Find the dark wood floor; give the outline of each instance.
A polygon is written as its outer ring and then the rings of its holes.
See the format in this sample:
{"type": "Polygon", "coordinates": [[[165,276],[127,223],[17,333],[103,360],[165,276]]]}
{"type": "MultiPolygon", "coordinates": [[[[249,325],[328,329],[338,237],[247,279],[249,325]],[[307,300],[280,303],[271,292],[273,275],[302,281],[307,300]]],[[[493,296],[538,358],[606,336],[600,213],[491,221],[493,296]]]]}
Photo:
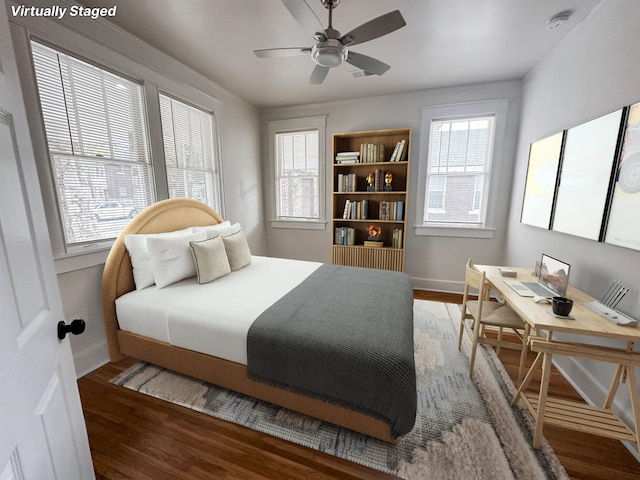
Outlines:
{"type": "MultiPolygon", "coordinates": [[[[390,479],[394,477],[230,423],[135,392],[111,385],[108,381],[134,362],[128,359],[99,368],[78,381],[89,437],[95,470],[98,479],[254,479],[390,479]]],[[[640,465],[620,442],[586,434],[545,427],[544,433],[572,478],[584,480],[615,480],[640,479],[640,465]]],[[[580,398],[565,379],[554,369],[550,389],[551,394],[576,399],[580,398]]],[[[414,298],[460,303],[460,296],[417,291],[414,298]]],[[[518,354],[504,349],[500,356],[512,378],[517,374],[518,354]]]]}

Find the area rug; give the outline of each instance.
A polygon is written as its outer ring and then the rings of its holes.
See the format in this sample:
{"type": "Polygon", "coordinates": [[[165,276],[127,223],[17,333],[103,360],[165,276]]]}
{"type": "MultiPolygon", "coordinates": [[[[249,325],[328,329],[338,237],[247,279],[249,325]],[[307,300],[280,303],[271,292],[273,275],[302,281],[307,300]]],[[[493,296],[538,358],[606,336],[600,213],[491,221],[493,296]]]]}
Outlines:
{"type": "Polygon", "coordinates": [[[415,352],[418,393],[418,414],[414,429],[394,445],[263,402],[145,363],[138,363],[111,381],[116,384],[216,417],[379,470],[406,479],[544,479],[564,479],[568,476],[547,441],[543,439],[540,450],[531,448],[533,420],[523,404],[511,408],[510,401],[516,389],[492,348],[479,347],[473,378],[468,377],[470,343],[467,336],[461,352],[457,347],[460,306],[416,299],[414,306],[415,352]]]}

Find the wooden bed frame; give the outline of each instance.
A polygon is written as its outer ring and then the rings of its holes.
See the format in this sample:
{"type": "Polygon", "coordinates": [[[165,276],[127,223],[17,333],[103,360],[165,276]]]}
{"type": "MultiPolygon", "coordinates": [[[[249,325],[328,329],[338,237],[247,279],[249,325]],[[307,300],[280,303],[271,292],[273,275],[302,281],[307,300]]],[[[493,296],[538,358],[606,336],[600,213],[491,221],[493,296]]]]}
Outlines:
{"type": "Polygon", "coordinates": [[[171,199],[162,201],[148,207],[136,216],[119,235],[111,249],[104,268],[102,284],[102,300],[105,328],[111,362],[115,362],[126,356],[151,363],[256,398],[392,443],[397,441],[392,437],[390,425],[380,419],[324,401],[295,393],[248,379],[245,365],[178,347],[119,329],[115,306],[115,299],[135,289],[132,266],[124,241],[124,236],[128,234],[143,234],[169,232],[195,226],[213,225],[224,221],[215,211],[200,202],[186,199],[171,199]]]}

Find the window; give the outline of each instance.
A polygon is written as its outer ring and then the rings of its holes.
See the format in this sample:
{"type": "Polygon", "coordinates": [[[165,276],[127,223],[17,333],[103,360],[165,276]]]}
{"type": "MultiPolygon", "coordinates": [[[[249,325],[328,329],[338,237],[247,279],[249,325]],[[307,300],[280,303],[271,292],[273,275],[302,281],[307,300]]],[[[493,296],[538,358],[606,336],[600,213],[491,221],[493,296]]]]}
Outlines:
{"type": "MultiPolygon", "coordinates": [[[[103,251],[138,212],[159,199],[185,197],[203,201],[224,216],[216,100],[198,91],[183,92],[183,86],[162,76],[128,64],[136,78],[125,76],[47,45],[39,40],[30,40],[34,70],[33,84],[37,89],[44,126],[44,137],[33,143],[41,148],[46,145],[49,162],[43,169],[51,175],[46,206],[54,254],[59,259],[103,251]],[[203,108],[198,108],[160,91],[159,84],[188,98],[192,95],[203,108]]],[[[122,60],[116,53],[100,59],[108,64],[120,65],[122,60]]],[[[83,262],[65,262],[73,268],[83,262]]],[[[99,257],[95,256],[88,261],[99,261],[99,257]]]]}
{"type": "Polygon", "coordinates": [[[319,168],[318,151],[318,130],[297,132],[281,133],[276,134],[277,182],[278,197],[277,208],[277,217],[284,218],[317,219],[319,215],[318,192],[318,172],[319,168]]]}
{"type": "Polygon", "coordinates": [[[161,93],[159,96],[165,159],[169,194],[169,198],[182,197],[198,200],[209,205],[218,212],[222,212],[221,183],[218,155],[215,146],[218,142],[213,139],[216,133],[213,114],[189,105],[161,93]]]}
{"type": "Polygon", "coordinates": [[[480,225],[484,224],[486,202],[483,196],[485,185],[489,178],[494,136],[494,115],[467,118],[435,119],[431,121],[427,166],[427,191],[425,196],[424,223],[480,225]]]}
{"type": "Polygon", "coordinates": [[[35,42],[31,43],[37,84],[65,242],[67,246],[79,245],[114,238],[134,215],[156,200],[141,84],[35,42]]]}
{"type": "Polygon", "coordinates": [[[324,145],[326,117],[311,117],[307,118],[269,122],[269,128],[273,159],[275,183],[274,207],[275,219],[271,225],[278,227],[313,228],[323,228],[323,186],[324,145]]]}

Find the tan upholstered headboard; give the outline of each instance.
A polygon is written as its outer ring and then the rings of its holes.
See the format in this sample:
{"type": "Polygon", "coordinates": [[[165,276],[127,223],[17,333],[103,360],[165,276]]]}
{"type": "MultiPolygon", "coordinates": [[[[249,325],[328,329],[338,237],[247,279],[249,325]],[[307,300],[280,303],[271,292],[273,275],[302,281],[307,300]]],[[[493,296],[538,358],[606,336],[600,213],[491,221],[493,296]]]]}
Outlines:
{"type": "Polygon", "coordinates": [[[115,300],[122,295],[135,289],[132,266],[124,241],[124,236],[128,234],[143,234],[169,232],[186,228],[192,226],[214,225],[223,221],[221,217],[210,207],[198,201],[180,198],[160,201],[146,208],[133,219],[122,231],[112,246],[104,267],[102,282],[102,300],[104,320],[111,361],[118,361],[122,356],[118,344],[117,336],[118,324],[115,307],[115,300]]]}

